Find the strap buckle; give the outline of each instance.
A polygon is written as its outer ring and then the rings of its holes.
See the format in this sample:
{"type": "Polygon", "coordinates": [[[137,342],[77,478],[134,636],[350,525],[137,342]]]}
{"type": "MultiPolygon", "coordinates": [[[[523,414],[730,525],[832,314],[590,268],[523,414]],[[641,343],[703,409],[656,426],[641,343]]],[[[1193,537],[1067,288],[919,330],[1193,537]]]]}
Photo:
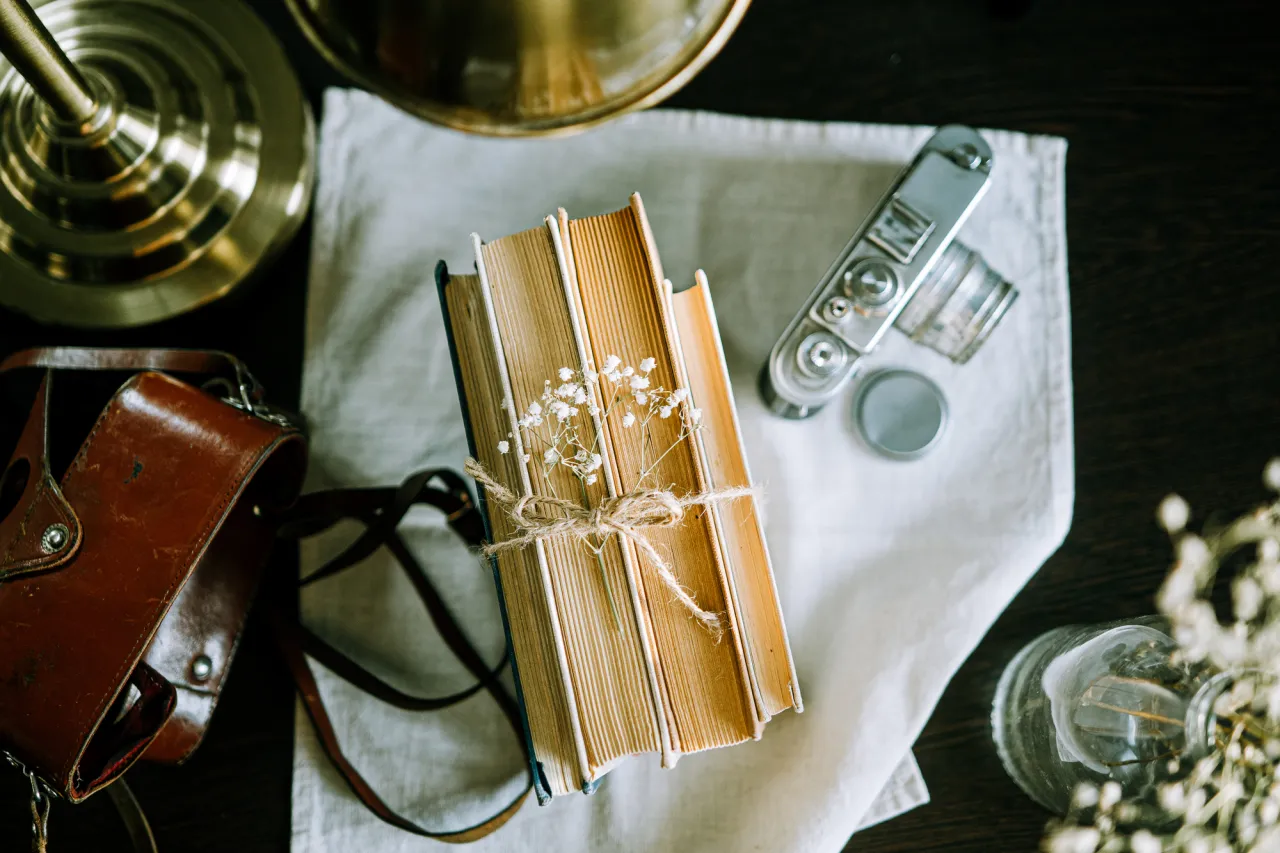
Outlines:
{"type": "Polygon", "coordinates": [[[48,841],[48,824],[52,799],[58,795],[53,791],[19,760],[7,751],[0,752],[11,766],[17,769],[27,777],[31,787],[32,843],[32,853],[46,853],[48,841]]]}
{"type": "Polygon", "coordinates": [[[245,366],[237,360],[235,364],[236,384],[223,377],[214,378],[205,383],[202,388],[211,393],[217,394],[224,403],[275,425],[290,429],[296,429],[300,427],[284,412],[262,402],[262,387],[245,366]]]}

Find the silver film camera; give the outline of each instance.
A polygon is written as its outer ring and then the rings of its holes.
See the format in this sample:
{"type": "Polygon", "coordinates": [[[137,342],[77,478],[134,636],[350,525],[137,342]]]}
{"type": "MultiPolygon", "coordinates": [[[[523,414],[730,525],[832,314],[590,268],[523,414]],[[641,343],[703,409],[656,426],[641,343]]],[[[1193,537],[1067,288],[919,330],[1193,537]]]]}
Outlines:
{"type": "Polygon", "coordinates": [[[965,363],[982,345],[1018,296],[1015,288],[987,265],[980,255],[954,238],[988,189],[993,157],[985,140],[972,128],[953,125],[940,128],[924,145],[837,258],[774,347],[761,376],[761,393],[773,412],[794,419],[809,417],[829,402],[856,373],[862,360],[893,326],[957,363],[965,363]]]}

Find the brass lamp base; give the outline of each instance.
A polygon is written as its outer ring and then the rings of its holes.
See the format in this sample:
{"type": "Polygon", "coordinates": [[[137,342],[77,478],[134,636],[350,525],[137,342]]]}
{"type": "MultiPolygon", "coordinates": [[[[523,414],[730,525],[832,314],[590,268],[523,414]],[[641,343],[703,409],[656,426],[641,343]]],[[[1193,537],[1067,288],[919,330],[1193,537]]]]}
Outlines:
{"type": "Polygon", "coordinates": [[[68,54],[92,98],[81,122],[37,96],[12,63],[0,58],[0,303],[47,323],[85,327],[111,328],[143,325],[180,314],[225,295],[290,240],[306,215],[314,179],[313,121],[299,84],[273,34],[241,0],[36,0],[32,4],[53,38],[68,54]]]}

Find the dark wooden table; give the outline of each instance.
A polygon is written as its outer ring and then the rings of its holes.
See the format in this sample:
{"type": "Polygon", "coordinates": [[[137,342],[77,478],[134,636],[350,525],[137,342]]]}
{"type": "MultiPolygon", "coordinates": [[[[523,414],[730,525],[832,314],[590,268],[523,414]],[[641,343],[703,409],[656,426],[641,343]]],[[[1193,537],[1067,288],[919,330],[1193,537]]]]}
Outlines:
{"type": "MultiPolygon", "coordinates": [[[[855,836],[847,849],[869,851],[1027,851],[1035,849],[1046,817],[1005,778],[989,741],[988,707],[998,673],[1019,646],[1044,629],[1069,622],[1105,620],[1147,613],[1170,552],[1152,517],[1159,498],[1176,488],[1199,509],[1239,510],[1262,498],[1260,469],[1280,445],[1280,143],[1280,64],[1274,30],[1264,23],[1266,4],[1182,2],[915,0],[758,0],[725,51],[670,105],[793,119],[932,124],[952,122],[1066,136],[1070,141],[1067,181],[1078,473],[1075,522],[1065,544],[1027,587],[955,678],[915,748],[934,802],[900,819],[855,836]]],[[[293,702],[286,674],[256,613],[206,744],[182,770],[141,767],[129,775],[151,816],[163,851],[285,852],[289,844],[293,702]]],[[[279,400],[297,402],[307,241],[305,233],[262,283],[242,297],[170,323],[115,336],[39,327],[0,312],[0,354],[40,342],[212,346],[231,349],[247,359],[279,400]]],[[[54,850],[124,850],[122,835],[105,797],[54,811],[54,850]]],[[[336,79],[304,44],[277,0],[254,0],[286,44],[314,98],[336,79]]],[[[18,781],[0,772],[0,851],[25,849],[25,804],[18,781]]]]}

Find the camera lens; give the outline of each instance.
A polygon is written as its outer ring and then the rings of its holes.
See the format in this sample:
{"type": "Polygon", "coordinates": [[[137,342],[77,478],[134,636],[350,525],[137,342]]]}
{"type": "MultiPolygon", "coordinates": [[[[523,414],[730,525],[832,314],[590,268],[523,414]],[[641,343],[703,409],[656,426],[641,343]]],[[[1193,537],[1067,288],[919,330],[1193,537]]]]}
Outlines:
{"type": "Polygon", "coordinates": [[[919,343],[926,345],[958,364],[967,362],[986,340],[1017,297],[1017,290],[987,265],[980,254],[954,240],[944,251],[936,266],[919,286],[913,297],[896,319],[895,326],[919,343]]]}

